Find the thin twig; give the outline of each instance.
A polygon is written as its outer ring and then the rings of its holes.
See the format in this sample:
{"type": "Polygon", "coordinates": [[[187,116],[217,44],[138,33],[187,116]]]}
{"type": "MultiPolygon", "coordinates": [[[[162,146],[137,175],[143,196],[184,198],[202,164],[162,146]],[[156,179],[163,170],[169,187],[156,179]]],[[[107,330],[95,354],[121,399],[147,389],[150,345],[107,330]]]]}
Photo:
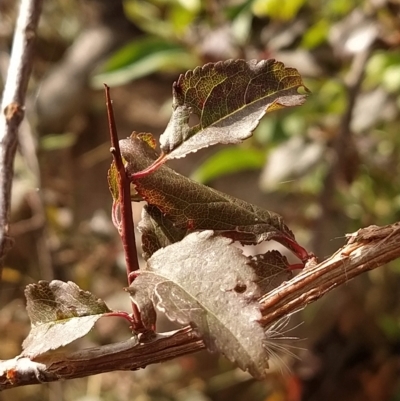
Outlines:
{"type": "Polygon", "coordinates": [[[12,241],[8,233],[9,229],[9,218],[11,198],[11,190],[13,175],[13,163],[18,141],[17,136],[18,130],[24,116],[24,107],[27,88],[33,62],[34,41],[37,27],[42,6],[42,0],[21,0],[20,10],[14,37],[12,50],[6,83],[1,104],[0,121],[0,273],[4,257],[12,245],[12,241]]]}
{"type": "MultiPolygon", "coordinates": [[[[205,345],[190,327],[186,327],[173,334],[166,333],[158,335],[156,339],[137,343],[134,339],[121,343],[98,347],[71,353],[63,352],[48,353],[32,359],[24,357],[0,362],[0,390],[27,385],[88,376],[100,373],[121,370],[131,370],[143,368],[149,364],[160,362],[204,349],[205,345]]],[[[365,272],[374,269],[400,257],[400,223],[382,227],[372,226],[360,230],[350,236],[348,243],[328,259],[314,267],[305,270],[291,280],[284,283],[266,295],[260,300],[263,316],[261,324],[267,326],[316,300],[336,287],[365,272]]]]}

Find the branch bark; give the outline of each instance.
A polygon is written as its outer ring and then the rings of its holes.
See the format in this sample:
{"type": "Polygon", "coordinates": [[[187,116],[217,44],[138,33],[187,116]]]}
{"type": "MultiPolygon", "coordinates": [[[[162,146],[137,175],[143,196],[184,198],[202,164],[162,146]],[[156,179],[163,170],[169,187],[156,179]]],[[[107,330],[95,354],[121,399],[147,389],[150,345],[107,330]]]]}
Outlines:
{"type": "Polygon", "coordinates": [[[12,50],[5,87],[1,104],[0,123],[0,274],[3,259],[12,244],[12,240],[8,233],[9,229],[9,217],[11,197],[11,190],[13,175],[13,163],[18,142],[17,137],[19,127],[24,117],[24,111],[25,99],[28,83],[32,68],[35,37],[42,6],[42,0],[21,0],[20,10],[14,37],[12,50]]]}
{"type": "MultiPolygon", "coordinates": [[[[134,370],[143,368],[149,364],[161,362],[183,355],[205,349],[204,343],[189,326],[176,332],[160,334],[154,339],[143,338],[139,343],[133,339],[124,342],[93,348],[71,353],[63,352],[51,352],[32,359],[20,357],[5,361],[0,361],[0,390],[27,385],[83,377],[100,373],[118,370],[134,370]]],[[[263,315],[261,323],[267,326],[315,301],[334,288],[367,271],[374,269],[400,257],[400,222],[383,227],[373,226],[361,229],[348,237],[348,243],[323,262],[315,266],[304,269],[301,273],[264,296],[260,301],[263,315]]]]}
{"type": "Polygon", "coordinates": [[[350,70],[345,79],[344,85],[347,95],[347,107],[341,119],[337,135],[333,144],[333,159],[330,167],[324,180],[324,187],[320,194],[318,204],[321,205],[321,211],[314,228],[314,236],[312,240],[311,248],[317,254],[324,254],[321,245],[327,242],[325,236],[327,231],[324,226],[331,221],[331,217],[335,207],[333,200],[340,180],[352,181],[357,167],[353,165],[358,162],[358,156],[351,130],[351,124],[357,99],[360,93],[365,73],[365,67],[370,57],[372,50],[370,45],[366,49],[355,55],[350,70]]]}

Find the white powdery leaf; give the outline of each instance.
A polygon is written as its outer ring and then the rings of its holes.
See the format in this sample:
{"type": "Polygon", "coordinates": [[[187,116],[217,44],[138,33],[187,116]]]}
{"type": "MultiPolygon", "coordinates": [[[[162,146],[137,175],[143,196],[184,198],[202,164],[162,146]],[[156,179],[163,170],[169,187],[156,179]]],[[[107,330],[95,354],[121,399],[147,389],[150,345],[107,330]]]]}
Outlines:
{"type": "Polygon", "coordinates": [[[98,299],[92,294],[79,288],[75,283],[71,282],[66,283],[58,280],[54,280],[50,282],[42,281],[36,284],[29,284],[24,292],[27,300],[27,311],[31,320],[32,327],[28,337],[24,340],[22,356],[35,357],[48,351],[53,350],[66,345],[79,338],[87,334],[98,320],[106,313],[111,312],[102,300],[98,299]]]}
{"type": "Polygon", "coordinates": [[[185,324],[190,324],[199,331],[209,349],[218,350],[244,370],[248,370],[254,377],[260,378],[265,377],[265,372],[268,367],[268,352],[265,346],[265,330],[257,321],[262,317],[257,299],[262,294],[256,282],[259,278],[249,263],[249,259],[242,254],[241,250],[231,245],[231,240],[213,235],[213,231],[203,231],[190,234],[181,241],[159,250],[149,259],[145,270],[141,271],[129,289],[133,301],[138,303],[141,310],[150,309],[145,301],[150,299],[158,309],[164,312],[170,320],[185,324]]]}
{"type": "Polygon", "coordinates": [[[60,321],[56,322],[43,324],[32,328],[27,338],[24,340],[23,345],[24,350],[21,355],[24,356],[35,357],[44,353],[50,350],[53,350],[66,345],[84,336],[92,329],[94,325],[103,315],[95,315],[69,319],[64,321],[60,321]]]}

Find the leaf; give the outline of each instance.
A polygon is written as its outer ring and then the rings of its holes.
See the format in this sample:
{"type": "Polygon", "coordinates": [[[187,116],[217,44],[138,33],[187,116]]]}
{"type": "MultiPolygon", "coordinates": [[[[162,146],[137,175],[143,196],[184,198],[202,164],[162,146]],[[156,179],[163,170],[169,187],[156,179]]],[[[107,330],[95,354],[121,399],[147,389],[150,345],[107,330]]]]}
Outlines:
{"type": "Polygon", "coordinates": [[[142,247],[144,260],[147,260],[152,254],[158,250],[183,239],[186,234],[186,231],[175,227],[171,221],[164,217],[160,210],[156,206],[148,205],[142,209],[142,218],[138,225],[138,229],[142,235],[142,247]]]}
{"type": "MultiPolygon", "coordinates": [[[[138,226],[138,228],[142,235],[142,240],[143,258],[147,261],[155,252],[172,244],[180,241],[187,235],[187,231],[179,229],[173,225],[171,221],[165,218],[160,211],[155,206],[148,205],[143,207],[142,218],[138,226]]],[[[263,294],[265,294],[279,285],[284,281],[286,281],[293,277],[287,258],[281,255],[278,251],[274,250],[259,255],[255,255],[249,258],[249,263],[258,277],[257,282],[263,294]]]]}
{"type": "Polygon", "coordinates": [[[294,18],[306,1],[304,0],[255,0],[252,5],[253,10],[255,15],[259,17],[265,17],[267,16],[273,19],[290,20],[294,18]]]}
{"type": "MultiPolygon", "coordinates": [[[[291,230],[285,225],[283,218],[279,215],[195,182],[164,165],[150,174],[134,179],[133,183],[137,192],[145,201],[159,209],[163,215],[179,229],[192,231],[197,230],[211,230],[244,244],[255,244],[263,241],[276,240],[291,250],[303,261],[308,260],[309,256],[308,252],[297,243],[291,230]]],[[[135,135],[120,141],[121,154],[127,162],[126,167],[129,174],[133,174],[144,169],[153,163],[158,157],[157,152],[135,135]]]]}
{"type": "Polygon", "coordinates": [[[54,349],[64,346],[83,336],[89,332],[97,320],[110,311],[104,302],[98,299],[90,292],[81,290],[75,283],[71,282],[66,283],[58,280],[54,280],[50,282],[44,281],[40,281],[36,284],[31,284],[26,287],[25,294],[27,301],[27,311],[30,318],[32,327],[28,337],[24,340],[22,356],[35,357],[48,351],[54,349]]]}
{"type": "Polygon", "coordinates": [[[258,277],[257,283],[263,294],[265,294],[277,287],[283,282],[293,278],[293,273],[289,268],[289,264],[286,258],[274,249],[273,251],[269,251],[263,254],[252,256],[249,263],[258,277]]]}
{"type": "Polygon", "coordinates": [[[153,73],[160,70],[178,70],[184,68],[191,68],[196,60],[181,46],[173,43],[169,40],[165,40],[153,37],[145,37],[140,39],[135,38],[132,42],[124,46],[115,53],[111,57],[104,66],[103,71],[95,75],[91,80],[91,85],[96,88],[101,88],[106,81],[110,86],[121,85],[131,81],[153,73]]]}
{"type": "Polygon", "coordinates": [[[108,171],[107,177],[110,193],[111,191],[112,197],[114,202],[117,202],[119,199],[119,197],[118,172],[114,161],[113,161],[108,171]]]}
{"type": "Polygon", "coordinates": [[[61,134],[53,134],[45,135],[40,138],[40,149],[47,151],[51,151],[61,149],[65,149],[71,147],[75,144],[77,140],[77,135],[74,133],[69,132],[61,134]]]}
{"type": "Polygon", "coordinates": [[[242,254],[241,250],[231,245],[231,239],[213,236],[213,231],[204,231],[190,234],[181,241],[158,251],[148,260],[145,270],[141,270],[137,278],[128,289],[133,302],[137,303],[140,310],[150,309],[148,304],[152,303],[170,319],[184,325],[190,324],[198,330],[208,348],[212,350],[217,349],[244,370],[248,370],[254,377],[261,378],[265,376],[265,371],[268,367],[268,351],[265,346],[266,337],[265,330],[258,322],[261,316],[257,299],[261,296],[262,292],[257,284],[259,279],[249,263],[249,259],[242,254]]]}
{"type": "Polygon", "coordinates": [[[160,138],[161,149],[166,158],[170,159],[183,157],[187,154],[217,143],[238,143],[249,137],[257,126],[261,118],[268,112],[286,107],[301,105],[305,100],[305,95],[299,94],[298,89],[302,87],[307,91],[297,70],[293,68],[285,68],[283,63],[271,59],[259,61],[231,60],[215,63],[210,63],[181,75],[178,80],[173,86],[173,113],[170,121],[165,131],[160,138]],[[190,127],[190,119],[192,115],[197,116],[199,123],[190,127]]]}
{"type": "Polygon", "coordinates": [[[216,178],[220,177],[227,174],[231,174],[247,170],[259,170],[264,166],[266,157],[265,149],[261,149],[240,147],[229,147],[231,148],[223,149],[210,157],[198,167],[190,177],[195,181],[203,183],[209,182],[216,178]]]}

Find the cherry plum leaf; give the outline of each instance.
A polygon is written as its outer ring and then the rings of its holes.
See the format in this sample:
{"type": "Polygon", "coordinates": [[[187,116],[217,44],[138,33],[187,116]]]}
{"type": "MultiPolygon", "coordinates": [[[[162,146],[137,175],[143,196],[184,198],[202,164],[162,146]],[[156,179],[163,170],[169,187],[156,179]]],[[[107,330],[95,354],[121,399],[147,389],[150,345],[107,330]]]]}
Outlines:
{"type": "Polygon", "coordinates": [[[118,180],[119,180],[118,176],[118,172],[114,161],[113,161],[108,171],[107,177],[109,188],[110,191],[114,202],[118,202],[119,200],[119,187],[118,180]]]}
{"type": "Polygon", "coordinates": [[[258,299],[263,294],[257,283],[259,278],[251,266],[247,257],[243,255],[241,250],[231,245],[231,240],[223,237],[215,236],[212,231],[190,233],[181,241],[159,250],[152,255],[129,288],[132,301],[136,303],[140,310],[151,310],[151,303],[159,310],[164,312],[169,319],[183,325],[190,324],[201,334],[205,343],[210,350],[218,350],[243,370],[247,370],[257,378],[265,377],[265,372],[268,367],[268,350],[265,346],[266,340],[266,331],[258,322],[261,316],[258,299]]]}
{"type": "Polygon", "coordinates": [[[285,281],[289,280],[293,277],[293,273],[288,262],[286,257],[276,250],[269,251],[264,254],[260,254],[250,257],[250,265],[254,270],[258,278],[257,283],[263,294],[265,294],[277,287],[285,281]]]}
{"type": "MultiPolygon", "coordinates": [[[[196,182],[175,172],[166,165],[162,165],[150,174],[134,178],[133,183],[140,197],[150,205],[157,207],[161,212],[176,228],[187,231],[204,230],[210,230],[245,244],[255,244],[263,241],[274,240],[279,242],[291,250],[303,261],[309,260],[309,253],[297,243],[293,233],[286,225],[280,215],[238,199],[196,182]]],[[[154,162],[158,156],[157,152],[138,137],[134,135],[119,142],[122,155],[126,161],[126,171],[133,176],[137,172],[143,170],[154,162]]]]}
{"type": "Polygon", "coordinates": [[[167,218],[166,218],[158,208],[152,205],[145,205],[142,211],[142,218],[138,225],[138,229],[142,235],[142,247],[144,260],[146,260],[155,252],[159,249],[181,240],[186,235],[187,231],[178,228],[167,218]]]}
{"type": "Polygon", "coordinates": [[[218,143],[231,144],[239,143],[250,136],[259,123],[260,119],[268,112],[287,107],[296,106],[303,104],[306,96],[297,92],[301,88],[308,91],[304,84],[300,75],[296,69],[285,67],[283,63],[272,59],[259,61],[255,60],[247,61],[239,59],[207,64],[181,75],[178,80],[173,86],[173,113],[167,128],[160,138],[161,149],[166,159],[170,159],[183,157],[187,154],[218,143]],[[198,124],[191,124],[190,119],[198,119],[198,124]]]}
{"type": "Polygon", "coordinates": [[[48,351],[64,346],[85,335],[90,331],[98,319],[99,319],[105,314],[111,312],[104,302],[89,292],[81,289],[73,282],[64,282],[57,280],[49,281],[40,281],[36,284],[31,284],[26,287],[25,294],[27,301],[27,311],[31,321],[31,330],[28,336],[23,343],[23,356],[35,357],[48,351]]]}

